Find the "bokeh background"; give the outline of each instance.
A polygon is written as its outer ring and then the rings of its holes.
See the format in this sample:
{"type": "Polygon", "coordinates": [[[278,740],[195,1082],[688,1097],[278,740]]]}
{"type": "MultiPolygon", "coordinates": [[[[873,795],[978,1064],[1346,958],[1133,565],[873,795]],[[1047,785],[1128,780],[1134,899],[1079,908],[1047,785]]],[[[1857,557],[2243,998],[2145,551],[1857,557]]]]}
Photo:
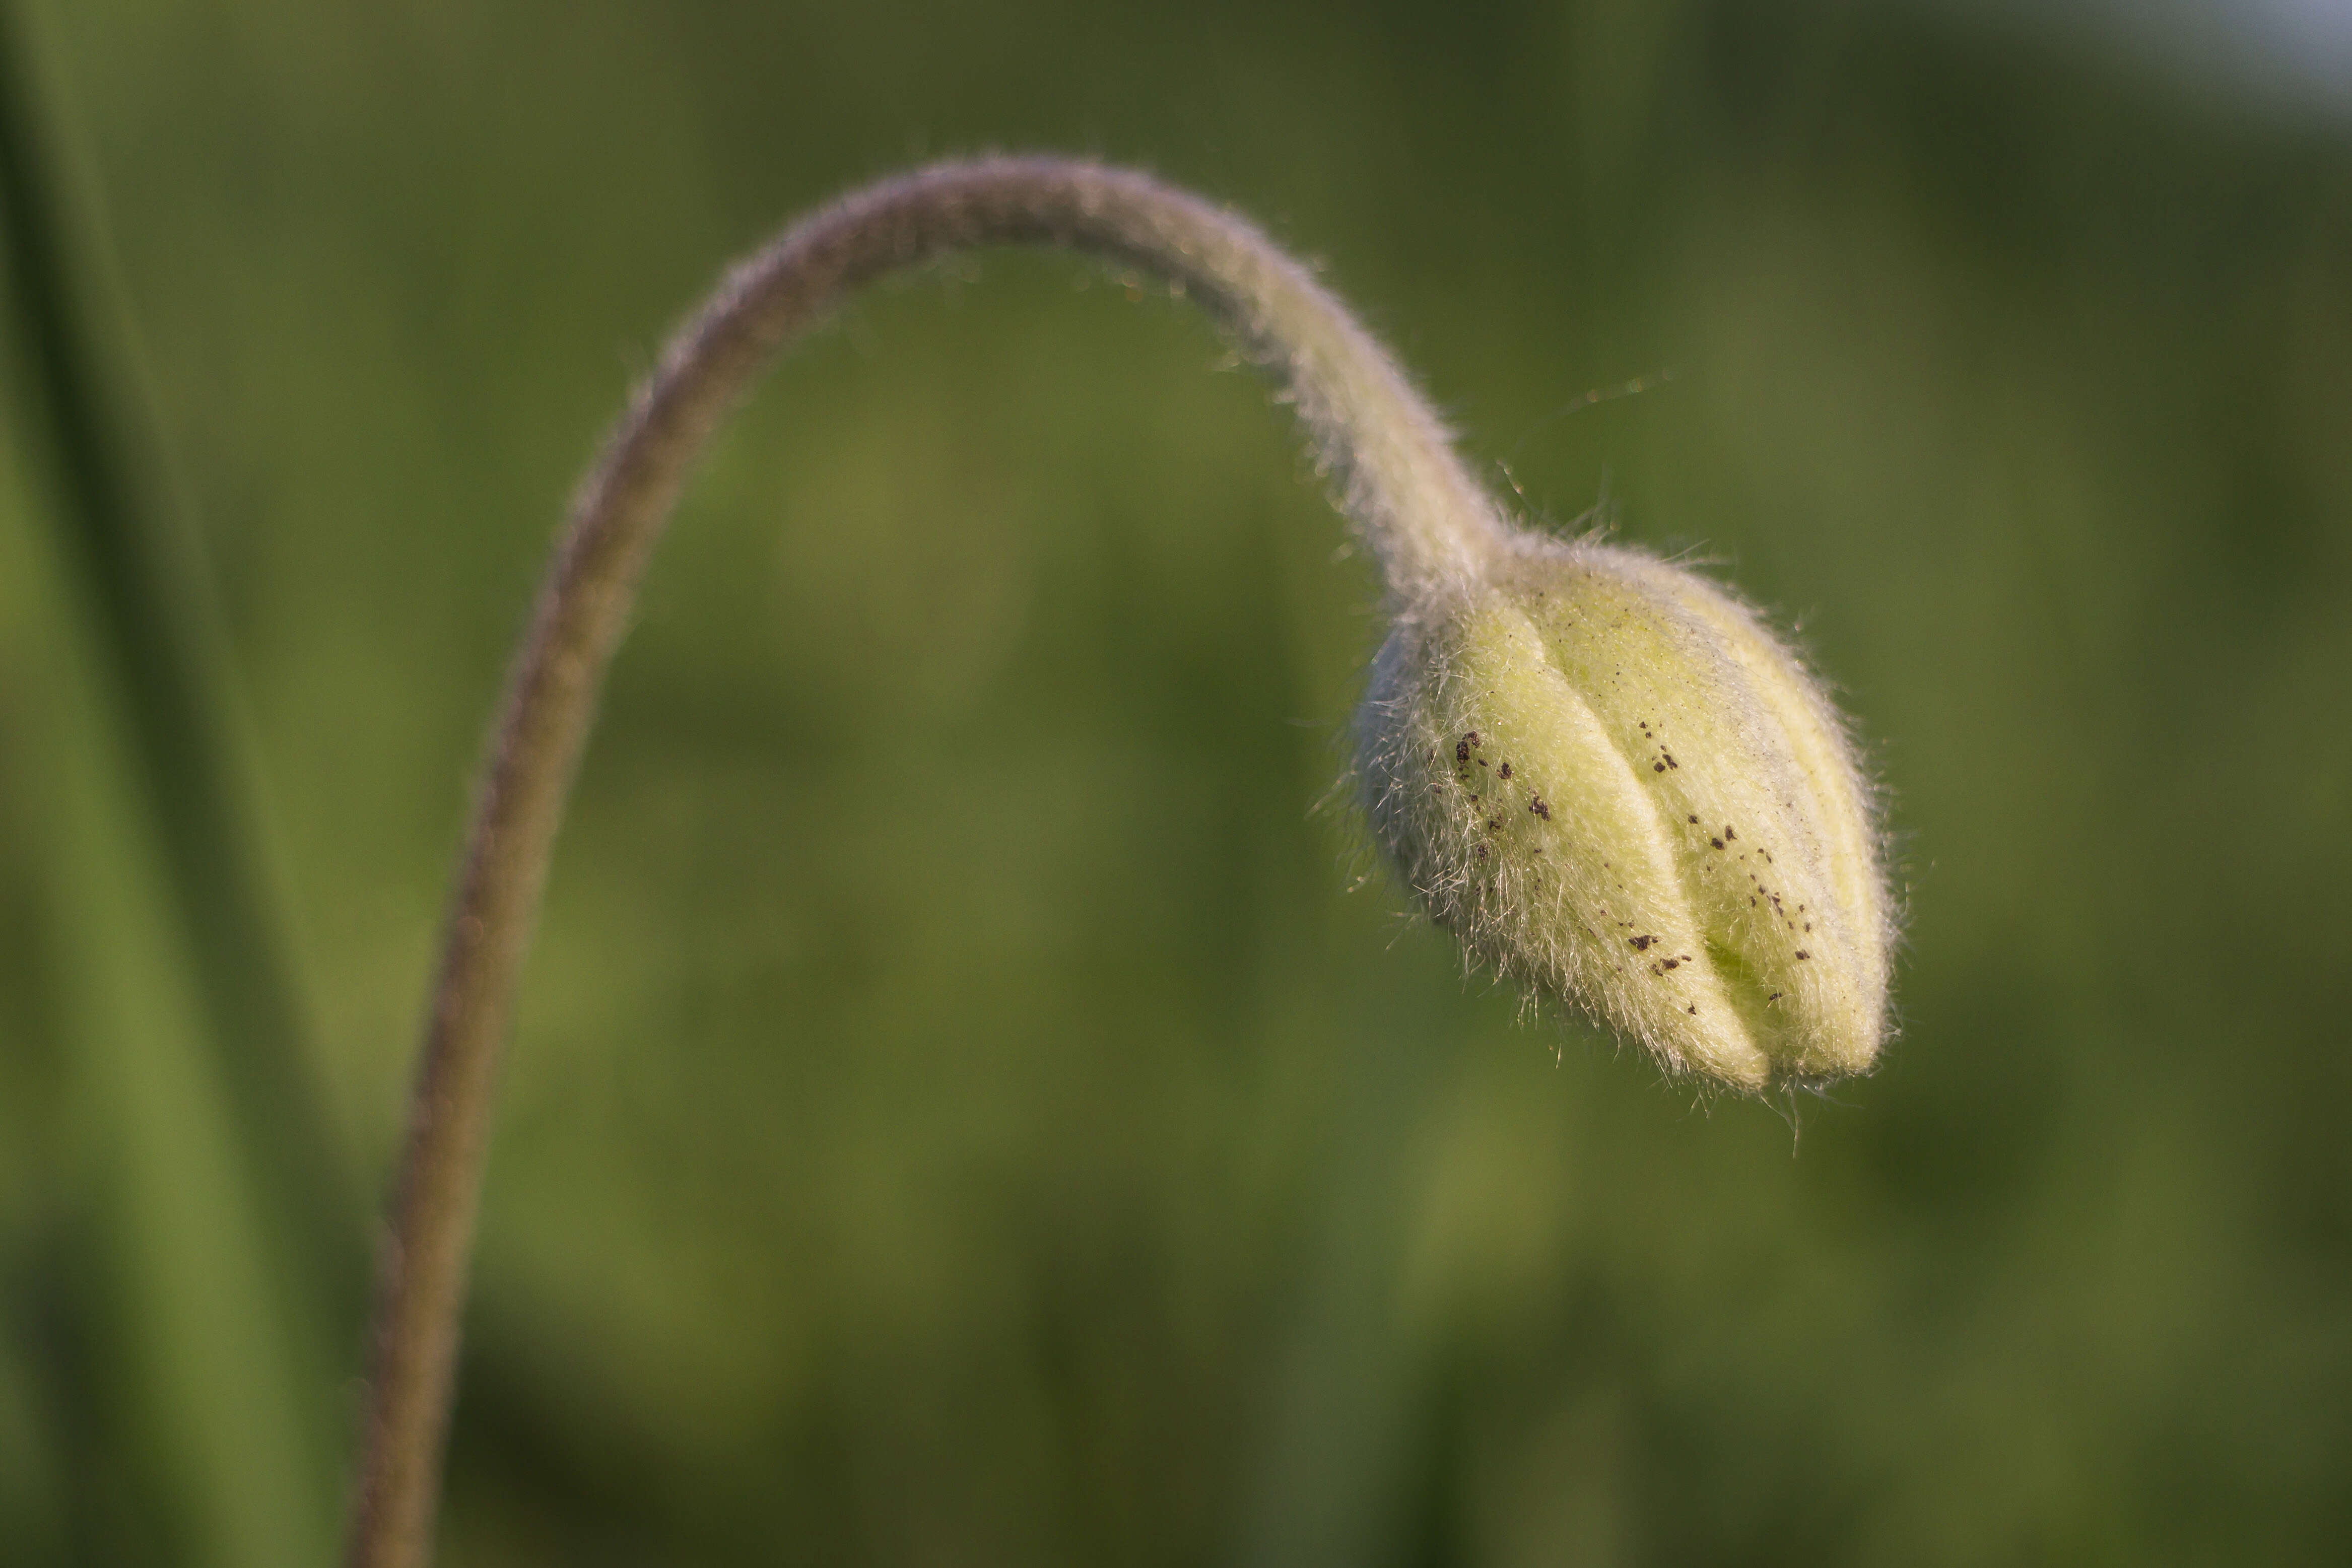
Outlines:
{"type": "Polygon", "coordinates": [[[1363,308],[1533,516],[1703,558],[1780,617],[1840,685],[1888,789],[1908,918],[1897,1039],[1878,1074],[1791,1105],[1710,1099],[1588,1029],[1472,978],[1361,852],[1339,779],[1376,595],[1265,392],[1185,308],[1052,258],[996,255],[886,287],[789,357],[719,448],[656,569],[562,846],[505,1085],[451,1464],[445,1563],[1466,1563],[2340,1562],[2352,1504],[2352,34],[2322,5],[2034,7],[1861,0],[794,6],[700,0],[32,0],[9,6],[14,111],[49,173],[48,226],[124,531],[97,541],[38,321],[17,288],[0,438],[0,1558],[10,1563],[313,1564],[331,1558],[355,1389],[362,1281],[481,728],[563,497],[631,380],[725,260],[814,201],[929,154],[1056,147],[1140,162],[1256,214],[1363,308]]]}

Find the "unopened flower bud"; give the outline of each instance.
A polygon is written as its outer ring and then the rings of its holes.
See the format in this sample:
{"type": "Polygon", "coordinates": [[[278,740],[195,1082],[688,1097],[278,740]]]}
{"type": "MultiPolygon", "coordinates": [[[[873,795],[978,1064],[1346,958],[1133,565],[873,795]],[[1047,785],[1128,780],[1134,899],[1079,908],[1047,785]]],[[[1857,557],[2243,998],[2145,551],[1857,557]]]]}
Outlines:
{"type": "Polygon", "coordinates": [[[1478,580],[1400,619],[1380,657],[1361,722],[1359,761],[1373,825],[1430,915],[1497,971],[1557,994],[1643,1042],[1671,1071],[1694,1071],[1747,1090],[1832,1078],[1869,1068],[1885,1034],[1892,918],[1870,794],[1835,710],[1797,658],[1746,607],[1694,572],[1623,548],[1527,538],[1478,580]]]}

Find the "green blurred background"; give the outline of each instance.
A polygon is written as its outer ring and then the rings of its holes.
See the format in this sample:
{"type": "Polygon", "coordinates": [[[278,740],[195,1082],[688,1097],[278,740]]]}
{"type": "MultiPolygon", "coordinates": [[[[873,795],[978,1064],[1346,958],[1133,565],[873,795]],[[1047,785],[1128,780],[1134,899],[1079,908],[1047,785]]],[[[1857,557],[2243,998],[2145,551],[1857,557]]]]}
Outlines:
{"type": "Polygon", "coordinates": [[[445,1563],[1444,1563],[2340,1562],[2352,1498],[2352,92],[2168,50],[2168,34],[1956,5],[1602,0],[1563,5],[763,5],[708,0],[48,1],[15,6],[17,107],[37,132],[119,472],[213,706],[200,734],[249,835],[173,829],[202,781],[155,747],[74,508],[20,311],[0,426],[0,1561],[292,1566],[331,1558],[359,1361],[359,1294],[481,727],[564,496],[634,376],[722,263],[809,204],[920,157],[998,147],[1097,152],[1228,198],[1317,257],[1450,411],[1476,465],[1561,528],[1599,504],[1624,538],[1717,561],[1838,680],[1888,789],[1908,915],[1898,1038],[1877,1075],[1790,1106],[1707,1099],[1573,1019],[1528,1016],[1407,916],[1331,791],[1376,597],[1266,395],[1191,313],[1052,258],[996,255],[887,287],[786,359],[690,493],[621,663],[562,849],[504,1086],[442,1532],[445,1563]]]}

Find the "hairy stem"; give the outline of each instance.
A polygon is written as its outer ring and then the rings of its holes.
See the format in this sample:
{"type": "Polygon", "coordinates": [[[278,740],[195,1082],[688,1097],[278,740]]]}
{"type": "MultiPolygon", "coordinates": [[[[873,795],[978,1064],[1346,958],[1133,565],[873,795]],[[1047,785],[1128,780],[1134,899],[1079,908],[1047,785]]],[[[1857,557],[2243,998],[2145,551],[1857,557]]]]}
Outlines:
{"type": "Polygon", "coordinates": [[[1076,250],[1161,281],[1205,308],[1288,392],[1354,525],[1381,558],[1395,613],[1478,574],[1508,543],[1508,529],[1454,456],[1441,425],[1381,349],[1308,274],[1251,225],[1218,207],[1134,172],[1060,158],[1004,158],[939,165],[874,186],[807,217],[732,271],[639,390],[579,494],[509,681],[446,934],[380,1278],[368,1410],[346,1562],[353,1568],[416,1568],[428,1553],[499,1055],[551,846],[604,677],[649,553],[706,441],[761,365],[782,345],[864,284],[951,251],[1025,244],[1076,250]]]}

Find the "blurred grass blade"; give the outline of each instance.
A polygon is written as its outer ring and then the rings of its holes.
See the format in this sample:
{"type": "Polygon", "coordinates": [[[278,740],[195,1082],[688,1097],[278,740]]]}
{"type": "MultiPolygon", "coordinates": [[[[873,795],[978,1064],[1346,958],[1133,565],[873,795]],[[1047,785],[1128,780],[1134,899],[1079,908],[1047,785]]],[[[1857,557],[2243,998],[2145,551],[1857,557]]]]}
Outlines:
{"type": "Polygon", "coordinates": [[[314,1081],[223,695],[225,672],[198,551],[152,505],[144,434],[106,395],[126,380],[100,370],[100,290],[46,172],[32,64],[16,14],[0,10],[0,259],[20,413],[9,434],[47,494],[54,579],[45,706],[53,711],[42,753],[61,1027],[108,1170],[100,1275],[121,1301],[81,1303],[106,1344],[107,1386],[69,1391],[135,1429],[120,1447],[159,1466],[138,1488],[199,1563],[295,1564],[324,1554],[338,1445],[333,1373],[359,1294],[360,1232],[314,1081]]]}
{"type": "Polygon", "coordinates": [[[361,1259],[347,1176],[329,1135],[256,832],[228,742],[223,665],[206,573],[189,533],[142,509],[136,459],[145,444],[109,400],[95,355],[90,276],[65,233],[65,208],[46,175],[30,56],[14,14],[0,11],[0,238],[27,410],[38,422],[31,449],[50,454],[60,549],[109,695],[119,706],[138,776],[133,786],[159,834],[169,893],[194,958],[198,990],[245,1155],[341,1321],[357,1297],[361,1259]]]}
{"type": "MultiPolygon", "coordinates": [[[[39,810],[47,828],[55,1020],[70,1056],[71,1104],[105,1159],[102,1195],[89,1211],[91,1271],[73,1283],[93,1354],[58,1405],[96,1412],[124,1469],[131,1497],[107,1496],[110,1478],[76,1478],[83,1513],[138,1515],[168,1560],[200,1568],[304,1568],[330,1556],[335,1473],[334,1366],[266,1205],[260,1205],[208,1045],[193,958],[163,888],[165,859],[128,759],[127,728],[95,691],[100,672],[61,634],[34,654],[45,681],[37,714],[39,810]]],[[[68,602],[54,549],[45,575],[53,629],[68,602]]]]}

